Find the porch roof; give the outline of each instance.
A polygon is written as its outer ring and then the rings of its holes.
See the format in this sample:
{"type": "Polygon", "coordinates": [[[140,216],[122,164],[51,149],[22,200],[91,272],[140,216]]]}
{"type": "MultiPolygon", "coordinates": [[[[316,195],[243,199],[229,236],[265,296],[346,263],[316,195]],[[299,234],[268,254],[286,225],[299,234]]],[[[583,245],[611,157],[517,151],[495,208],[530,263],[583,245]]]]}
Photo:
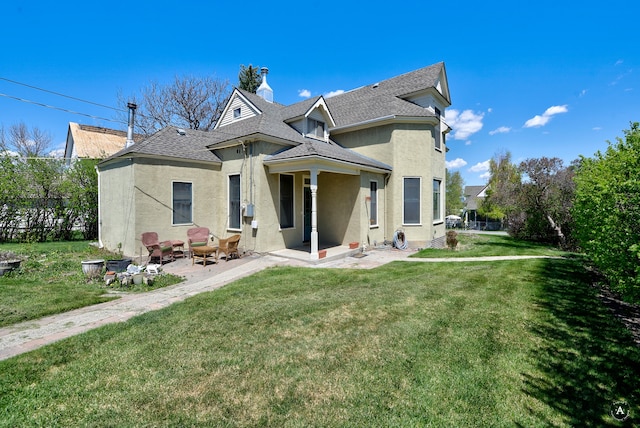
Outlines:
{"type": "Polygon", "coordinates": [[[268,165],[292,163],[299,164],[301,160],[314,161],[322,160],[326,162],[338,164],[344,166],[345,164],[358,169],[365,169],[384,172],[392,172],[391,166],[342,147],[333,141],[327,142],[305,139],[304,143],[297,146],[285,149],[277,153],[265,157],[264,164],[268,165]]]}

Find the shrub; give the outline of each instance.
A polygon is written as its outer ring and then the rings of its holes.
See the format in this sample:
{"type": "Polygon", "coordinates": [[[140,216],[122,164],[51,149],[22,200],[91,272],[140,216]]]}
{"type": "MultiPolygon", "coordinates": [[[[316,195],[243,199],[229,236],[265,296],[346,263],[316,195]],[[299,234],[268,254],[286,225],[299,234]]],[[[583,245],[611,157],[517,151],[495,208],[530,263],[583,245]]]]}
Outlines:
{"type": "Polygon", "coordinates": [[[446,241],[447,247],[451,250],[455,250],[457,246],[458,242],[457,237],[457,232],[452,230],[451,230],[446,233],[446,241]]]}

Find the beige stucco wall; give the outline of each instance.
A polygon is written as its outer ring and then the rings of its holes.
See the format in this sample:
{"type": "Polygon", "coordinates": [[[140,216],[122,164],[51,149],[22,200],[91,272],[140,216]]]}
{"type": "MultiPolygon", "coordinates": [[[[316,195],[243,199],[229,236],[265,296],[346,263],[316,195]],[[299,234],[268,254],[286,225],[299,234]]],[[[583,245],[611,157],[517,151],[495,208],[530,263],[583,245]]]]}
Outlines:
{"type": "Polygon", "coordinates": [[[118,244],[122,244],[122,252],[128,256],[146,255],[146,251],[142,245],[141,234],[148,231],[157,231],[160,240],[187,240],[187,229],[196,226],[209,227],[215,217],[214,206],[218,205],[219,186],[218,181],[212,178],[218,173],[219,166],[142,158],[133,158],[102,167],[100,173],[100,204],[101,242],[105,248],[114,251],[118,249],[118,244]],[[172,225],[172,182],[192,182],[193,202],[191,224],[172,225]]]}
{"type": "Polygon", "coordinates": [[[384,192],[383,200],[378,203],[384,204],[385,209],[378,216],[384,216],[384,222],[379,224],[382,229],[375,232],[370,230],[369,240],[372,232],[379,238],[381,231],[384,236],[379,240],[386,239],[391,240],[395,231],[401,228],[414,246],[431,246],[434,242],[442,239],[445,233],[443,213],[441,220],[433,221],[433,179],[441,179],[441,206],[444,206],[445,182],[445,151],[435,150],[433,136],[434,126],[422,123],[397,123],[374,128],[370,128],[348,133],[341,133],[331,136],[335,141],[362,154],[391,165],[393,169],[384,192]],[[403,224],[403,189],[404,177],[421,177],[421,221],[419,225],[411,225],[403,224]]]}
{"type": "Polygon", "coordinates": [[[119,245],[125,254],[133,254],[135,250],[135,217],[136,209],[133,183],[134,179],[134,171],[132,159],[122,159],[101,168],[99,172],[99,232],[100,243],[107,249],[111,251],[118,251],[119,245]]]}

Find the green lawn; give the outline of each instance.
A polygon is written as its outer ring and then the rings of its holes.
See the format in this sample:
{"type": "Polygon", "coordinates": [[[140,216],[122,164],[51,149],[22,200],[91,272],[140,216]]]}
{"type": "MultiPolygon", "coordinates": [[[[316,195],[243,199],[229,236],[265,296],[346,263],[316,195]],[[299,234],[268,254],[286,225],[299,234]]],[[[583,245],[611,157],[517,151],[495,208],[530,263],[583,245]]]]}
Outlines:
{"type": "Polygon", "coordinates": [[[0,363],[0,426],[457,426],[526,426],[619,426],[607,413],[613,400],[626,400],[640,416],[640,351],[618,321],[601,305],[578,258],[432,264],[397,262],[372,270],[272,268],[209,293],[202,294],[168,308],[139,316],[125,323],[110,325],[0,363]]]}
{"type": "Polygon", "coordinates": [[[517,240],[509,236],[496,234],[478,234],[465,232],[463,233],[458,233],[457,238],[459,242],[456,250],[427,248],[413,255],[413,257],[443,258],[452,257],[472,257],[495,256],[511,256],[522,255],[545,256],[566,256],[571,254],[545,244],[538,244],[525,241],[517,240]]]}
{"type": "MultiPolygon", "coordinates": [[[[101,278],[94,280],[87,280],[82,271],[81,261],[96,259],[119,259],[117,255],[99,249],[85,241],[23,244],[0,244],[0,251],[11,251],[25,258],[20,269],[0,277],[0,327],[9,325],[23,321],[35,319],[118,298],[112,295],[106,295],[107,290],[101,278]]],[[[179,282],[179,278],[168,275],[155,283],[152,288],[156,288],[179,282]]],[[[151,287],[139,286],[135,289],[130,288],[125,291],[147,291],[151,287]]]]}

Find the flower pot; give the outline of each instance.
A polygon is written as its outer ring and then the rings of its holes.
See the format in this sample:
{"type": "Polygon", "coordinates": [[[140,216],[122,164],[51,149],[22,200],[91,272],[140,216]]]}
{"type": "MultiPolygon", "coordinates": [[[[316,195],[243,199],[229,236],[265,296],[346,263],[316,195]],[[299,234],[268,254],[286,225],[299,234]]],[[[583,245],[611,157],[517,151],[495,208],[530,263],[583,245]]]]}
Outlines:
{"type": "Polygon", "coordinates": [[[84,274],[89,278],[93,278],[98,277],[101,275],[104,264],[104,260],[90,260],[86,261],[82,261],[82,269],[84,274]]]}

